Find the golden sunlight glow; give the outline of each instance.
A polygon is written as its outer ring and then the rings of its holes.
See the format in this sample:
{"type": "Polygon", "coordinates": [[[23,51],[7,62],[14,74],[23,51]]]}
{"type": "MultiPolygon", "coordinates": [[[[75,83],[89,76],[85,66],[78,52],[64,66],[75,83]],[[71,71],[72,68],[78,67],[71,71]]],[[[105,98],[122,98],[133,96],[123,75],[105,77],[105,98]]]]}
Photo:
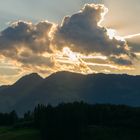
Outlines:
{"type": "Polygon", "coordinates": [[[64,47],[62,51],[61,53],[61,51],[57,53],[56,53],[55,57],[57,64],[57,70],[63,70],[70,71],[78,73],[88,74],[93,73],[97,73],[101,68],[103,69],[105,68],[109,70],[107,72],[109,73],[110,68],[111,69],[122,71],[123,70],[135,70],[131,67],[123,66],[116,65],[112,63],[107,63],[108,58],[106,57],[108,56],[102,56],[104,55],[94,53],[89,55],[82,54],[78,52],[74,52],[68,47],[64,47]],[[99,60],[101,60],[100,62],[99,64],[99,60]]]}
{"type": "Polygon", "coordinates": [[[106,67],[118,70],[134,70],[134,68],[125,66],[121,66],[110,64],[104,64],[94,63],[88,62],[87,65],[89,66],[93,66],[106,67]]]}
{"type": "Polygon", "coordinates": [[[78,59],[77,54],[71,51],[70,48],[66,47],[64,47],[63,50],[63,55],[68,57],[71,61],[78,61],[78,59]]]}
{"type": "Polygon", "coordinates": [[[78,54],[79,58],[84,59],[96,59],[107,60],[107,57],[99,54],[92,54],[88,55],[78,54]]]}

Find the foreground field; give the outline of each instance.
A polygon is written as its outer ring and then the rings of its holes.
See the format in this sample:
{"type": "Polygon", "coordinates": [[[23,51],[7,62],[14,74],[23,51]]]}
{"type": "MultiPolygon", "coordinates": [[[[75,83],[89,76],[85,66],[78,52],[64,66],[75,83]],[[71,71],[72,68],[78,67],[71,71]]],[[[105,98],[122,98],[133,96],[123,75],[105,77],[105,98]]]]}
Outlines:
{"type": "Polygon", "coordinates": [[[0,140],[41,140],[40,138],[40,134],[38,130],[32,129],[14,129],[5,127],[1,127],[0,130],[0,140]]]}
{"type": "MultiPolygon", "coordinates": [[[[140,130],[135,129],[123,128],[116,128],[93,126],[89,128],[86,136],[83,135],[82,138],[82,140],[115,140],[136,140],[140,139],[140,135],[139,134],[140,130]]],[[[0,140],[41,140],[40,134],[38,130],[32,129],[16,129],[5,127],[1,127],[0,130],[0,140]]]]}

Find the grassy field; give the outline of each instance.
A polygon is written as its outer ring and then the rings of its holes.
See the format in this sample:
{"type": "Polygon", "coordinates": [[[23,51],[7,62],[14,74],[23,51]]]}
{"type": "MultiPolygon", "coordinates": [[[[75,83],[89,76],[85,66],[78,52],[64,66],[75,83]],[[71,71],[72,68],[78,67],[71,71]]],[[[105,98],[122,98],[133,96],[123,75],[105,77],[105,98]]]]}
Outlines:
{"type": "Polygon", "coordinates": [[[0,140],[41,140],[39,131],[34,129],[24,129],[26,128],[22,129],[16,129],[5,127],[0,127],[0,140]]]}
{"type": "MultiPolygon", "coordinates": [[[[132,130],[128,128],[119,128],[101,127],[92,127],[88,129],[88,135],[84,136],[83,137],[84,140],[139,140],[140,138],[140,130],[136,129],[132,129],[132,130]]],[[[0,140],[41,140],[40,134],[38,130],[32,129],[16,129],[5,127],[0,127],[0,140]]]]}

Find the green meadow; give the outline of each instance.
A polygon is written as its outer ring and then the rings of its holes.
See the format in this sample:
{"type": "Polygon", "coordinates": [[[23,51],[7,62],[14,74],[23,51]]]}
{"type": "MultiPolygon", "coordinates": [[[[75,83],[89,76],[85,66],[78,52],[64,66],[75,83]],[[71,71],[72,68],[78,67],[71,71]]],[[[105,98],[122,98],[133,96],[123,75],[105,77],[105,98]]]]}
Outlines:
{"type": "MultiPolygon", "coordinates": [[[[133,140],[131,139],[136,140],[140,139],[139,131],[140,133],[140,131],[135,129],[136,130],[124,128],[119,128],[101,127],[92,127],[88,129],[88,135],[84,137],[84,134],[82,140],[114,140],[133,140]]],[[[41,140],[41,137],[39,131],[35,129],[24,128],[16,129],[8,127],[0,127],[0,140],[41,140]]]]}
{"type": "Polygon", "coordinates": [[[16,129],[8,127],[0,127],[0,140],[41,140],[39,131],[34,129],[27,129],[29,128],[25,129],[27,128],[21,129],[16,129]]]}

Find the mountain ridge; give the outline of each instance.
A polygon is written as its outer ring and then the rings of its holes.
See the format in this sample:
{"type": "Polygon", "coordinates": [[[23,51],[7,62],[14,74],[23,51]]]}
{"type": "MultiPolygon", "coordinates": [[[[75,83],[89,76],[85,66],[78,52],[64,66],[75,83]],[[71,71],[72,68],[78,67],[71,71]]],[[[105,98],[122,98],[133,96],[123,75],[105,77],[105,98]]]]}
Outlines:
{"type": "Polygon", "coordinates": [[[56,105],[60,103],[65,102],[82,101],[93,104],[98,103],[123,104],[133,106],[140,106],[140,76],[133,76],[125,74],[102,74],[104,73],[86,75],[75,73],[64,71],[60,71],[62,72],[57,72],[45,78],[42,77],[35,73],[24,76],[12,85],[4,88],[3,90],[0,90],[0,112],[7,112],[12,110],[16,110],[20,114],[28,110],[32,109],[38,104],[49,104],[56,105]]]}

